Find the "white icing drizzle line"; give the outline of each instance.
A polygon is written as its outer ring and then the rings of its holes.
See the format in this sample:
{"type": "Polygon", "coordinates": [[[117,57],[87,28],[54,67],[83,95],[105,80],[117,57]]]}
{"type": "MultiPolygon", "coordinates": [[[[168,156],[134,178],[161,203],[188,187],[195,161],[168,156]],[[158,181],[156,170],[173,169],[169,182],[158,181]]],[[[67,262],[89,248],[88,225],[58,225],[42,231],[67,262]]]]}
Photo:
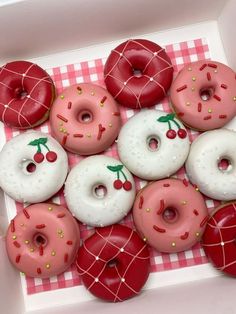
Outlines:
{"type": "Polygon", "coordinates": [[[11,99],[9,103],[7,104],[0,103],[0,106],[1,104],[4,108],[3,114],[2,115],[2,119],[3,123],[7,123],[5,121],[5,114],[7,110],[8,109],[16,113],[22,117],[28,124],[30,126],[31,126],[30,122],[27,119],[27,118],[16,110],[11,107],[10,108],[10,104],[16,99],[12,98],[14,99],[11,99]]]}

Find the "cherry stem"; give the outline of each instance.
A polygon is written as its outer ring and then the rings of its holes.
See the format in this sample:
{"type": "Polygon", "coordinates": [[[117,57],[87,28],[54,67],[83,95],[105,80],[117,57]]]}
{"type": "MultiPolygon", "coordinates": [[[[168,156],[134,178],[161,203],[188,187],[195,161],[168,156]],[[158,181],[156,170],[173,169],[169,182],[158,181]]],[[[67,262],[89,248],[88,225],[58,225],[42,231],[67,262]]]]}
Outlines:
{"type": "Polygon", "coordinates": [[[169,121],[167,121],[169,130],[171,130],[171,125],[169,121]]]}
{"type": "Polygon", "coordinates": [[[37,153],[41,153],[41,151],[40,144],[37,144],[37,153]]]}
{"type": "Polygon", "coordinates": [[[122,170],[120,170],[125,180],[126,181],[127,181],[127,177],[126,176],[122,170]]]}
{"type": "Polygon", "coordinates": [[[42,144],[48,151],[49,153],[50,151],[50,150],[46,144],[42,144]]]}
{"type": "Polygon", "coordinates": [[[117,178],[119,181],[120,178],[119,171],[117,171],[117,178]]]}
{"type": "Polygon", "coordinates": [[[180,129],[180,125],[174,120],[172,120],[178,128],[179,129],[180,129]]]}

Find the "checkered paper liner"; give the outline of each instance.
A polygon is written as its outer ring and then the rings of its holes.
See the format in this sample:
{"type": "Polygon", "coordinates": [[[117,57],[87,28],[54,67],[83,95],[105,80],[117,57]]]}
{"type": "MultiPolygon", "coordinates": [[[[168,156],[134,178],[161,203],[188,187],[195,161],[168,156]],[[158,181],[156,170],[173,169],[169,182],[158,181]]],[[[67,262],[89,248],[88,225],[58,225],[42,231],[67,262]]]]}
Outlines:
{"type": "MultiPolygon", "coordinates": [[[[91,82],[105,87],[103,75],[103,71],[106,58],[99,59],[48,69],[46,69],[51,76],[55,83],[58,95],[62,90],[68,86],[85,82],[91,82]]],[[[150,247],[151,265],[151,272],[158,272],[203,264],[208,262],[203,250],[199,243],[190,250],[174,254],[166,254],[160,253],[150,247]]],[[[165,46],[166,51],[170,58],[174,67],[175,75],[185,64],[196,61],[210,58],[209,50],[206,39],[203,38],[169,45],[165,46]]],[[[27,294],[33,294],[44,291],[48,291],[81,285],[81,280],[76,270],[74,263],[66,272],[57,276],[46,279],[33,278],[25,277],[22,279],[26,281],[27,294]]],[[[134,115],[137,110],[128,109],[121,106],[121,117],[124,124],[130,117],[134,115]]],[[[163,101],[155,106],[155,109],[161,110],[170,113],[169,100],[167,96],[163,101]]],[[[86,238],[93,233],[93,228],[80,224],[81,236],[82,240],[86,238]]],[[[74,154],[68,153],[70,167],[72,167],[84,158],[74,154]]],[[[50,201],[66,205],[62,189],[50,201]]],[[[118,159],[116,142],[104,154],[118,159]]],[[[19,133],[5,126],[5,131],[6,141],[19,133]]],[[[134,228],[131,214],[129,214],[121,223],[134,228]]],[[[35,129],[44,132],[50,132],[50,127],[47,121],[41,126],[35,129]]],[[[206,198],[207,207],[211,210],[220,203],[206,198]]],[[[135,177],[135,181],[137,190],[145,186],[146,182],[135,177]]],[[[175,177],[182,179],[187,178],[183,167],[176,173],[175,177]]],[[[199,133],[192,130],[188,130],[191,142],[199,133]]],[[[16,202],[16,207],[17,213],[23,209],[23,205],[16,202]]]]}

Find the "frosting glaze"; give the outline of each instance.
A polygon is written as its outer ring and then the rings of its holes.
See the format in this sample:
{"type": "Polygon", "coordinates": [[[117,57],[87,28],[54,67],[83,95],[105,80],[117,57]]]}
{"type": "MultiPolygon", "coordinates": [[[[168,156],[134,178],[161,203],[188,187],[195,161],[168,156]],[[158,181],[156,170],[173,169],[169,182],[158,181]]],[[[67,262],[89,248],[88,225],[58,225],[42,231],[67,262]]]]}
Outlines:
{"type": "Polygon", "coordinates": [[[208,216],[207,209],[203,197],[187,180],[170,179],[166,179],[151,183],[142,189],[138,194],[135,201],[133,209],[133,216],[135,225],[139,233],[147,242],[150,245],[159,251],[171,253],[187,250],[199,241],[204,231],[208,216]]]}
{"type": "Polygon", "coordinates": [[[173,67],[169,58],[164,49],[155,43],[147,40],[139,39],[132,40],[130,39],[113,49],[106,62],[104,71],[105,83],[108,90],[118,102],[124,106],[138,109],[152,106],[158,103],[161,99],[165,97],[173,78],[173,67]]]}
{"type": "Polygon", "coordinates": [[[49,75],[41,68],[37,65],[27,61],[15,61],[6,64],[0,68],[0,121],[12,127],[23,129],[32,128],[44,122],[48,117],[50,108],[55,96],[55,90],[53,82],[49,75]]]}
{"type": "Polygon", "coordinates": [[[206,132],[200,135],[197,139],[193,141],[188,158],[186,162],[186,171],[191,182],[197,185],[201,192],[213,199],[227,201],[236,199],[236,158],[235,154],[236,148],[236,133],[233,131],[225,129],[219,129],[206,132]],[[229,164],[226,169],[220,169],[220,162],[223,160],[227,160],[229,164]]]}
{"type": "Polygon", "coordinates": [[[167,177],[176,172],[184,163],[188,154],[190,145],[187,131],[181,122],[175,118],[174,114],[167,114],[161,111],[155,110],[143,110],[128,120],[122,127],[118,137],[118,141],[117,145],[119,156],[122,162],[132,173],[141,178],[149,180],[154,180],[167,177]],[[151,143],[152,141],[156,142],[156,147],[152,147],[151,143]]]}
{"type": "Polygon", "coordinates": [[[219,270],[227,274],[232,276],[236,276],[236,250],[235,246],[236,224],[236,206],[235,202],[233,203],[225,204],[217,208],[215,212],[212,214],[207,223],[205,232],[202,239],[202,244],[206,254],[213,265],[219,270]]]}
{"type": "Polygon", "coordinates": [[[57,141],[47,134],[34,131],[30,131],[16,136],[6,143],[0,153],[0,187],[11,197],[16,201],[32,203],[42,202],[48,199],[58,192],[63,185],[68,171],[68,161],[66,153],[57,141]]]}
{"type": "Polygon", "coordinates": [[[103,151],[113,144],[116,138],[120,129],[121,125],[120,113],[117,104],[110,94],[103,88],[95,84],[81,83],[81,84],[68,87],[58,97],[53,104],[50,115],[50,122],[53,136],[58,140],[65,149],[71,152],[83,155],[89,155],[98,153],[103,151]]]}
{"type": "Polygon", "coordinates": [[[9,258],[11,262],[19,271],[24,272],[27,276],[45,278],[57,275],[65,271],[71,265],[75,258],[79,247],[79,241],[80,237],[78,224],[67,209],[60,205],[45,203],[31,205],[18,214],[11,222],[8,229],[6,237],[6,247],[9,258]]]}
{"type": "Polygon", "coordinates": [[[234,117],[236,113],[236,87],[235,72],[227,66],[219,62],[202,60],[186,65],[178,74],[171,87],[170,94],[173,108],[180,119],[188,126],[195,129],[204,131],[222,127],[234,117]]]}
{"type": "Polygon", "coordinates": [[[78,270],[84,284],[89,291],[97,297],[105,300],[114,302],[123,301],[138,294],[145,283],[149,275],[149,252],[146,245],[139,237],[135,231],[125,226],[119,225],[113,225],[113,226],[96,229],[95,234],[86,240],[79,250],[76,263],[78,270]]]}
{"type": "Polygon", "coordinates": [[[121,163],[121,162],[113,158],[101,155],[91,156],[83,160],[74,167],[69,174],[65,184],[65,197],[68,207],[77,219],[91,226],[104,226],[116,223],[126,216],[133,204],[135,196],[135,184],[132,176],[126,168],[121,163]]]}

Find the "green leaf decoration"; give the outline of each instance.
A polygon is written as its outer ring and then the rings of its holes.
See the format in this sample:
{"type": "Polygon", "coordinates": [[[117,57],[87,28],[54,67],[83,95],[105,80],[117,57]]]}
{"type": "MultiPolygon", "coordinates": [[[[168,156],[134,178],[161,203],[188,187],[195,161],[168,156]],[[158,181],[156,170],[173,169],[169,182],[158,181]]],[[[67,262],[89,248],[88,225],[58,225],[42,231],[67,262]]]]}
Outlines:
{"type": "Polygon", "coordinates": [[[37,139],[32,141],[27,145],[35,146],[38,146],[38,140],[37,139]]]}
{"type": "Polygon", "coordinates": [[[47,143],[48,139],[46,138],[38,138],[40,139],[36,139],[30,142],[28,145],[35,146],[39,146],[40,144],[45,145],[47,143]]]}
{"type": "Polygon", "coordinates": [[[161,122],[165,122],[164,123],[169,121],[172,120],[173,121],[175,117],[175,114],[168,114],[165,116],[161,116],[161,117],[157,119],[157,121],[161,122]]]}
{"type": "Polygon", "coordinates": [[[124,165],[119,165],[115,166],[107,166],[108,169],[113,172],[118,172],[122,170],[123,166],[124,165]]]}
{"type": "Polygon", "coordinates": [[[161,116],[161,117],[157,119],[157,121],[162,122],[167,122],[170,120],[166,117],[168,116],[161,116]]]}
{"type": "Polygon", "coordinates": [[[167,116],[169,120],[174,120],[175,116],[175,114],[173,112],[172,114],[168,114],[167,116]]]}

